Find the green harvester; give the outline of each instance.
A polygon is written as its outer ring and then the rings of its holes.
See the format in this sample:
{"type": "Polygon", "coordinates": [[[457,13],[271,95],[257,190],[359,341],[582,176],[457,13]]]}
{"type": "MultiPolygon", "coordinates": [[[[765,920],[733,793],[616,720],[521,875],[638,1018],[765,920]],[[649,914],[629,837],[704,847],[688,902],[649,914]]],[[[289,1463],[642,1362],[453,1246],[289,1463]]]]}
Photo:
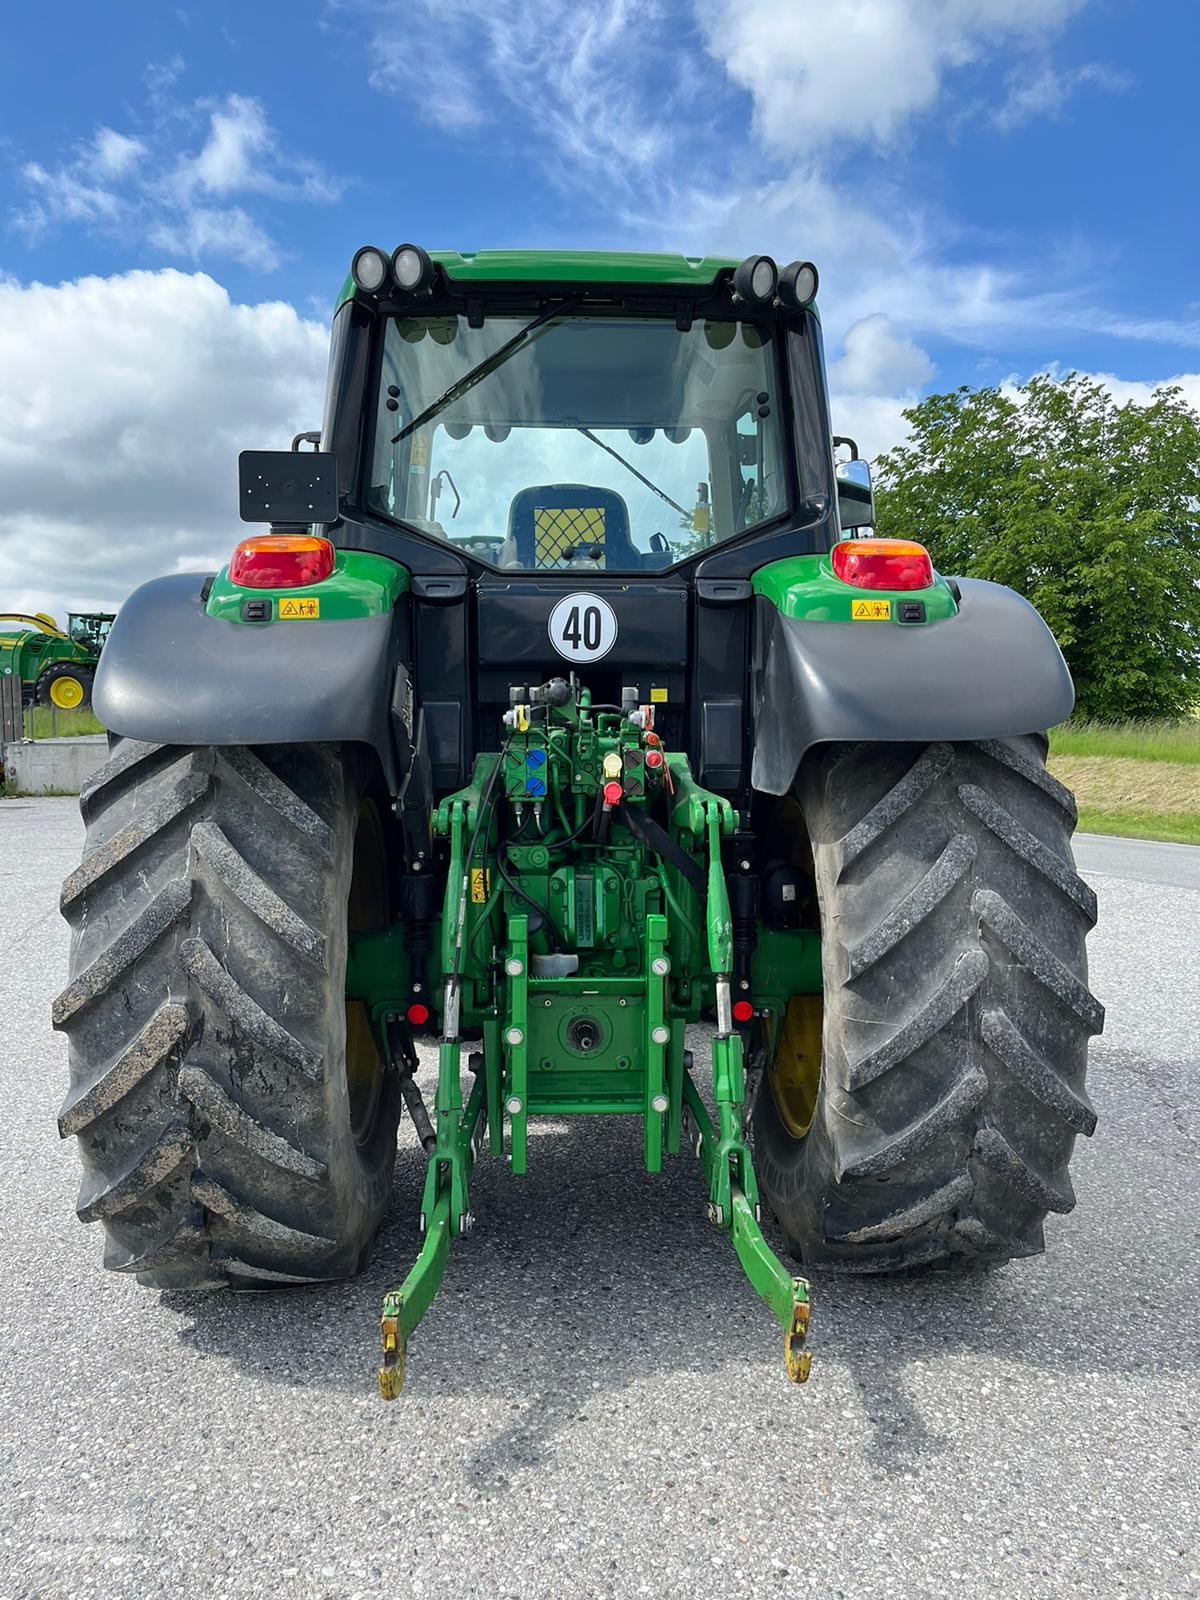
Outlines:
{"type": "Polygon", "coordinates": [[[1044,1219],[1073,1205],[1068,1165],[1076,1136],[1096,1123],[1084,1086],[1087,1044],[1104,1017],[1087,987],[1084,941],[1096,907],[1071,858],[1074,801],[1046,770],[1044,731],[1070,713],[1074,693],[1058,647],[1032,606],[1002,586],[939,575],[918,540],[873,538],[870,473],[853,442],[833,434],[811,262],[529,252],[441,252],[359,249],[334,313],[326,418],[287,451],[245,451],[240,460],[241,516],[268,529],[241,541],[220,573],[168,576],[141,587],[122,608],[96,675],[96,712],[111,731],[111,758],[81,795],[88,841],[61,899],[73,931],[69,979],[53,1011],[70,1040],[71,1086],[59,1120],[83,1157],[79,1216],[104,1225],[106,1265],[156,1288],[270,1288],[355,1274],[389,1209],[399,1121],[406,1109],[427,1159],[411,1272],[383,1303],[380,1393],[400,1393],[409,1345],[447,1269],[454,1240],[472,1228],[475,1163],[503,1159],[517,1183],[535,1156],[538,1118],[635,1118],[645,1170],[695,1156],[698,1200],[779,1324],[788,1377],[807,1378],[811,1274],[982,1268],[1042,1249],[1044,1219]]]}
{"type": "Polygon", "coordinates": [[[0,675],[20,679],[23,705],[37,704],[64,711],[90,708],[95,669],[116,614],[108,613],[70,613],[65,631],[46,613],[27,614],[14,612],[0,614],[0,675]]]}

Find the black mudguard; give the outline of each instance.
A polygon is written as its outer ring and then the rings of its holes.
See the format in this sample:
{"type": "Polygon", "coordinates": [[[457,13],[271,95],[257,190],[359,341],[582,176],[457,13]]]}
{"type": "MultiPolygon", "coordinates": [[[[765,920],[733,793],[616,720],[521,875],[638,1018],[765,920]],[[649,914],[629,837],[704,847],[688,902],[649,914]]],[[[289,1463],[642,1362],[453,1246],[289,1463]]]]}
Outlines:
{"type": "Polygon", "coordinates": [[[1072,713],[1075,691],[1059,647],[1037,611],[1017,593],[1001,585],[963,578],[959,615],[924,626],[814,622],[784,617],[764,598],[757,601],[752,785],[770,795],[787,793],[806,750],[820,742],[946,742],[1011,737],[1052,728],[1072,713]]]}
{"type": "Polygon", "coordinates": [[[208,617],[201,596],[203,575],[185,574],[153,580],[136,590],[122,607],[106,643],[96,675],[92,702],[98,719],[115,734],[156,743],[223,746],[319,742],[363,742],[377,750],[388,785],[395,793],[404,774],[392,737],[391,706],[407,709],[405,668],[398,660],[395,619],[390,615],[349,620],[243,623],[208,617]]]}

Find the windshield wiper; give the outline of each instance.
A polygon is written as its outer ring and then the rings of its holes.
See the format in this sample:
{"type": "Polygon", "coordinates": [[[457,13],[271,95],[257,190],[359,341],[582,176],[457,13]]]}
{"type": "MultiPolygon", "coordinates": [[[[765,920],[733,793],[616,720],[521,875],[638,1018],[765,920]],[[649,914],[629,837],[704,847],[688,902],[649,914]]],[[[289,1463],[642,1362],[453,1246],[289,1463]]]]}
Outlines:
{"type": "Polygon", "coordinates": [[[585,426],[577,425],[580,433],[615,459],[643,484],[684,517],[690,519],[693,514],[680,505],[613,448],[604,442],[585,426]]]}
{"type": "Polygon", "coordinates": [[[390,441],[392,446],[406,437],[471,390],[500,367],[539,330],[568,310],[574,309],[580,302],[579,296],[548,308],[521,328],[506,342],[447,388],[443,393],[397,433],[390,441]]]}

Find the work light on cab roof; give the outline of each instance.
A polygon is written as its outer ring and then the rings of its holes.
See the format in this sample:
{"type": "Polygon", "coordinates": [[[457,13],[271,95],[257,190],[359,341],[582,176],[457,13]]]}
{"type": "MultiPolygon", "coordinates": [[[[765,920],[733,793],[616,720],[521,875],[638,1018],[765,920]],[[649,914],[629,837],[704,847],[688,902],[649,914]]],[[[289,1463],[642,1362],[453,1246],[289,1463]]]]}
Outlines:
{"type": "Polygon", "coordinates": [[[785,304],[803,308],[815,301],[819,284],[818,270],[811,261],[794,261],[779,273],[779,295],[785,304]]]}
{"type": "Polygon", "coordinates": [[[778,281],[778,270],[774,261],[768,256],[749,257],[735,269],[733,280],[736,297],[742,300],[766,304],[774,299],[778,281]]]}
{"type": "Polygon", "coordinates": [[[391,275],[397,287],[406,293],[415,295],[429,288],[432,283],[435,271],[433,263],[427,252],[419,246],[411,244],[401,244],[393,253],[391,260],[391,275]]]}
{"type": "Polygon", "coordinates": [[[428,253],[422,247],[409,243],[399,245],[390,255],[381,249],[370,245],[361,247],[354,255],[351,266],[351,276],[357,288],[365,294],[375,296],[394,288],[404,295],[415,296],[428,291],[434,280],[436,268],[428,253]]]}
{"type": "MultiPolygon", "coordinates": [[[[721,266],[732,304],[800,310],[815,301],[819,279],[814,263],[797,259],[781,270],[770,255],[753,254],[734,267],[721,266]]],[[[419,245],[404,242],[389,255],[381,248],[371,245],[361,247],[352,258],[351,278],[358,291],[375,299],[394,293],[413,298],[430,294],[437,282],[439,269],[430,254],[419,245]]]]}
{"type": "Polygon", "coordinates": [[[377,294],[386,286],[389,270],[389,258],[386,253],[374,246],[363,246],[355,253],[351,265],[351,275],[357,288],[367,294],[377,294]]]}

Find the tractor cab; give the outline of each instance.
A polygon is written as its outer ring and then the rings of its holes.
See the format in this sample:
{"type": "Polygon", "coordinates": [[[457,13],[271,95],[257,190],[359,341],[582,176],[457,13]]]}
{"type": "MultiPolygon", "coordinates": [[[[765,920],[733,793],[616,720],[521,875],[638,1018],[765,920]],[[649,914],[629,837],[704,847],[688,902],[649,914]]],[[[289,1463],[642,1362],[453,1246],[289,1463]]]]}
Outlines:
{"type": "Polygon", "coordinates": [[[92,655],[98,656],[106,641],[115,617],[113,613],[69,613],[67,633],[73,642],[92,655]]]}
{"type": "Polygon", "coordinates": [[[781,327],[748,320],[679,319],[578,308],[521,337],[530,319],[512,315],[487,316],[477,329],[450,317],[391,318],[385,325],[366,502],[369,509],[419,530],[506,572],[639,572],[664,570],[791,512],[793,472],[785,435],[790,407],[781,392],[787,377],[777,352],[781,327]]]}
{"type": "Polygon", "coordinates": [[[840,538],[839,497],[811,263],[780,269],[765,255],[745,260],[523,252],[437,253],[404,245],[390,259],[369,247],[358,252],[336,313],[323,449],[334,457],[340,494],[333,542],[400,560],[412,573],[412,652],[436,793],[464,783],[478,750],[491,748],[513,687],[543,682],[565,668],[585,669],[596,700],[617,704],[623,695],[657,705],[660,724],[710,787],[749,803],[748,718],[753,653],[751,574],[775,558],[822,555],[840,538]]]}

